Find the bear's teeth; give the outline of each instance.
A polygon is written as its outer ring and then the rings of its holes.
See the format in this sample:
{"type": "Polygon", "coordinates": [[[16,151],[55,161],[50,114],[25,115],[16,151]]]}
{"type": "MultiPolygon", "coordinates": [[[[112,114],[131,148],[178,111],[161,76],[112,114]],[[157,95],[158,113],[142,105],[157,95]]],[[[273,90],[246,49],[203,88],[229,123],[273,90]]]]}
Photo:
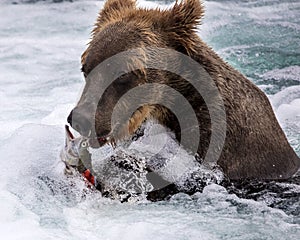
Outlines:
{"type": "Polygon", "coordinates": [[[114,138],[110,136],[108,136],[107,138],[106,136],[106,141],[112,148],[116,148],[116,142],[114,138]]]}

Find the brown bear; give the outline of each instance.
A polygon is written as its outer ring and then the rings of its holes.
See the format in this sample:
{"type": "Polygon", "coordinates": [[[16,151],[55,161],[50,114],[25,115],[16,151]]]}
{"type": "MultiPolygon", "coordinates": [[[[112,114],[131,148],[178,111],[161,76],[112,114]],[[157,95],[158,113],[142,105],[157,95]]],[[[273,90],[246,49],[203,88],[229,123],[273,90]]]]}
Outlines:
{"type": "MultiPolygon", "coordinates": [[[[197,126],[191,126],[199,136],[199,144],[196,153],[200,161],[205,158],[212,136],[212,108],[219,109],[224,107],[226,118],[217,120],[217,127],[222,125],[226,127],[224,134],[220,131],[220,138],[225,138],[217,163],[230,179],[256,178],[261,179],[288,179],[299,169],[300,160],[289,144],[284,133],[276,119],[271,106],[265,94],[248,79],[221,59],[215,52],[200,39],[196,32],[204,12],[203,4],[198,0],[187,0],[177,1],[172,8],[166,10],[137,8],[135,0],[108,0],[100,12],[92,33],[92,38],[86,50],[82,56],[82,70],[86,79],[86,84],[81,97],[77,105],[69,115],[68,120],[72,127],[85,136],[89,137],[91,146],[101,145],[105,143],[118,141],[136,132],[146,119],[155,119],[173,131],[179,141],[186,130],[192,135],[192,129],[183,129],[177,115],[172,111],[172,107],[179,103],[177,96],[172,93],[164,94],[161,86],[165,85],[175,90],[188,101],[194,111],[197,121],[197,126]],[[130,112],[128,102],[123,102],[121,110],[129,119],[124,118],[112,124],[112,117],[114,109],[120,98],[132,89],[144,84],[157,84],[153,91],[145,92],[146,99],[152,99],[130,112]],[[161,49],[170,49],[190,58],[204,69],[208,76],[204,77],[202,72],[192,72],[184,61],[176,56],[168,61],[159,56],[161,49]],[[211,85],[216,85],[220,99],[212,94],[210,106],[195,86],[185,79],[185,75],[197,80],[208,92],[211,85]],[[117,61],[107,61],[120,53],[137,49],[139,56],[117,61]],[[130,67],[133,63],[141,68],[135,67],[125,72],[119,72],[122,64],[130,67]],[[158,61],[162,67],[158,69],[151,68],[151,61],[158,61]],[[170,68],[180,69],[180,75],[163,69],[170,68]],[[114,76],[115,80],[106,86],[105,80],[114,76]],[[161,100],[171,103],[167,106],[160,104],[161,100]],[[102,67],[92,74],[101,63],[102,67]],[[150,54],[145,49],[154,49],[150,54]]],[[[184,142],[183,147],[189,149],[189,142],[184,142]]],[[[189,121],[188,116],[185,121],[189,121]]]]}

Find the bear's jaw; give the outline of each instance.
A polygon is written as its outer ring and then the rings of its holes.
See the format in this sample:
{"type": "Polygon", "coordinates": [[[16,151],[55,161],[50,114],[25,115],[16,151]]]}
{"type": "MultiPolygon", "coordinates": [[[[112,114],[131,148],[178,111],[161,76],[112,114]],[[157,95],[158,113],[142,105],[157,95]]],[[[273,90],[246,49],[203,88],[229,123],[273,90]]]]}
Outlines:
{"type": "Polygon", "coordinates": [[[113,147],[117,146],[116,145],[116,141],[114,140],[115,139],[109,136],[105,136],[107,137],[99,137],[89,138],[88,141],[89,146],[96,149],[101,147],[107,144],[111,145],[113,147]]]}
{"type": "Polygon", "coordinates": [[[123,124],[119,124],[114,126],[112,131],[111,132],[108,136],[110,141],[114,141],[114,143],[125,140],[133,136],[147,119],[151,118],[151,114],[153,111],[155,107],[150,105],[145,105],[140,107],[133,113],[131,117],[127,122],[123,124]]]}
{"type": "Polygon", "coordinates": [[[113,126],[111,131],[107,135],[94,137],[90,137],[88,143],[89,141],[89,146],[93,148],[99,148],[107,144],[112,145],[110,146],[115,147],[117,143],[125,140],[133,136],[140,128],[144,122],[148,119],[152,118],[152,114],[151,113],[155,110],[155,106],[149,105],[144,105],[136,110],[132,115],[131,117],[126,123],[122,124],[116,124],[113,126]]]}

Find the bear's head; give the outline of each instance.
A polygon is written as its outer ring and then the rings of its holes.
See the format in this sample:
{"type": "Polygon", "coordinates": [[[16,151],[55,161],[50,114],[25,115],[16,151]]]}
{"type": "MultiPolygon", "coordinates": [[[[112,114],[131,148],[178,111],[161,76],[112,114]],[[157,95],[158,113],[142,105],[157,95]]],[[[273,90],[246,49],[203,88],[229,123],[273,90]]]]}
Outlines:
{"type": "Polygon", "coordinates": [[[178,120],[169,108],[158,103],[163,101],[174,105],[179,101],[174,94],[162,86],[167,86],[179,92],[187,99],[191,96],[193,91],[184,81],[181,77],[163,69],[176,68],[180,69],[182,62],[176,54],[172,60],[169,56],[165,58],[162,49],[171,49],[187,56],[193,55],[196,45],[200,40],[195,31],[203,14],[203,7],[199,0],[185,0],[178,2],[171,8],[166,10],[154,9],[137,9],[135,0],[108,0],[100,12],[92,33],[92,38],[86,50],[82,55],[82,69],[86,82],[82,95],[77,105],[69,115],[68,121],[74,129],[80,132],[83,136],[87,136],[94,140],[91,145],[96,147],[98,140],[100,145],[112,141],[119,140],[134,133],[146,119],[153,118],[175,131],[178,138],[178,120]],[[139,91],[133,92],[136,88],[140,86],[139,91]],[[143,89],[143,85],[148,86],[143,89]]]}

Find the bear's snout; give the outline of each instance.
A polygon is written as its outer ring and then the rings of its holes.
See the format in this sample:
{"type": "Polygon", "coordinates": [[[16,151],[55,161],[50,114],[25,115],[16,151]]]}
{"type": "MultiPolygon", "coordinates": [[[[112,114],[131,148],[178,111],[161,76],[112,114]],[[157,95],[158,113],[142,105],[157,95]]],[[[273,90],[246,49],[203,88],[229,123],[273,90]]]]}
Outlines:
{"type": "Polygon", "coordinates": [[[90,135],[92,128],[92,124],[90,120],[88,115],[80,111],[76,108],[74,108],[70,113],[67,119],[68,122],[71,126],[73,128],[77,131],[83,136],[87,136],[86,137],[90,135]]]}

